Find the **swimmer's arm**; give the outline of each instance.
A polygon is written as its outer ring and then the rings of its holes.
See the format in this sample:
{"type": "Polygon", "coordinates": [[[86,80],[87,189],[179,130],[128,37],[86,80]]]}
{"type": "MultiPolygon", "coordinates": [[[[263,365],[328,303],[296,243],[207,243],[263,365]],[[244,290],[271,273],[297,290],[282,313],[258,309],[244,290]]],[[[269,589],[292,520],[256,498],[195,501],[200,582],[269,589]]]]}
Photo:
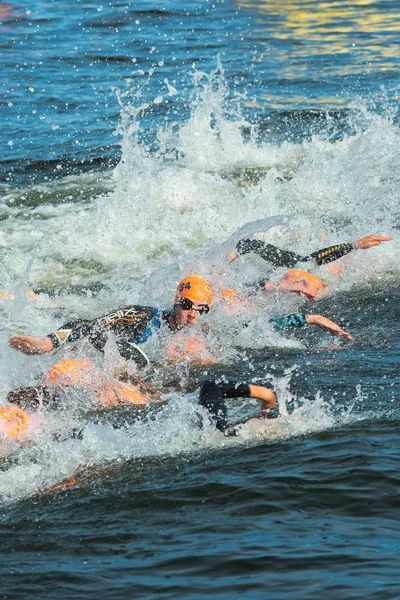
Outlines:
{"type": "Polygon", "coordinates": [[[346,255],[356,249],[367,249],[381,244],[382,242],[391,240],[391,236],[380,236],[371,234],[353,242],[334,245],[317,251],[307,256],[302,256],[292,252],[280,249],[270,244],[266,244],[260,240],[250,239],[243,239],[238,242],[236,249],[230,256],[230,262],[235,260],[241,255],[253,252],[271,263],[275,266],[283,266],[288,268],[292,268],[299,262],[307,262],[313,260],[319,265],[330,263],[346,255]]]}
{"type": "Polygon", "coordinates": [[[315,261],[318,266],[323,265],[334,261],[346,255],[355,249],[358,241],[351,243],[345,243],[332,246],[318,250],[310,255],[304,256],[288,251],[279,249],[271,245],[255,239],[246,239],[239,241],[236,248],[237,252],[233,252],[230,257],[231,262],[235,260],[241,255],[253,252],[276,267],[282,267],[293,268],[300,262],[306,262],[315,261]]]}
{"type": "Polygon", "coordinates": [[[256,239],[247,239],[239,240],[236,247],[236,251],[231,254],[230,257],[231,262],[241,255],[252,253],[256,254],[273,265],[279,267],[293,268],[299,261],[304,260],[304,257],[290,251],[280,249],[272,245],[256,239]]]}
{"type": "Polygon", "coordinates": [[[268,388],[263,386],[254,385],[249,383],[250,397],[255,398],[262,400],[260,415],[264,417],[272,416],[272,411],[276,411],[278,408],[278,404],[276,394],[273,389],[268,388]]]}
{"type": "Polygon", "coordinates": [[[345,331],[338,325],[332,321],[325,317],[321,315],[316,315],[305,315],[306,322],[310,325],[312,324],[316,325],[320,327],[328,332],[333,335],[342,337],[347,340],[351,341],[353,339],[351,335],[345,331]]]}
{"type": "Polygon", "coordinates": [[[392,238],[388,236],[380,236],[373,234],[371,234],[353,242],[340,244],[319,250],[313,253],[309,257],[304,257],[303,261],[312,259],[316,261],[317,265],[327,264],[336,260],[348,254],[356,249],[367,249],[379,245],[385,241],[390,241],[392,238]]]}
{"type": "Polygon", "coordinates": [[[25,354],[30,355],[38,355],[48,353],[54,351],[54,346],[51,338],[47,336],[43,338],[39,338],[28,336],[15,335],[10,337],[8,342],[10,347],[25,354]]]}
{"type": "Polygon", "coordinates": [[[275,327],[280,329],[289,328],[297,328],[304,327],[308,325],[316,325],[336,336],[340,336],[350,341],[353,339],[351,335],[345,331],[335,323],[322,315],[296,315],[292,314],[285,317],[279,317],[269,320],[275,327]]]}
{"type": "Polygon", "coordinates": [[[92,324],[90,321],[79,320],[64,325],[56,331],[42,338],[29,336],[22,336],[18,335],[12,336],[9,340],[10,347],[29,355],[38,355],[48,353],[59,347],[67,342],[74,342],[81,338],[91,334],[92,324]]]}

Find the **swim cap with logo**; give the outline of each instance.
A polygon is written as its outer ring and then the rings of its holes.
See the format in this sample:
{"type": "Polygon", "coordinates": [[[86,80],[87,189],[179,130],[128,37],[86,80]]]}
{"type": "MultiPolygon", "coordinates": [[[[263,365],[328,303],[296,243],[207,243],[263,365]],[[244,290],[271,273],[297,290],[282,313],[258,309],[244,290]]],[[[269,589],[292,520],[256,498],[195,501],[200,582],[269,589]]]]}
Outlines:
{"type": "Polygon", "coordinates": [[[214,293],[213,289],[209,282],[199,275],[190,275],[181,281],[178,285],[175,298],[175,303],[178,302],[180,298],[187,298],[193,302],[200,304],[205,304],[209,306],[212,304],[214,293]]]}

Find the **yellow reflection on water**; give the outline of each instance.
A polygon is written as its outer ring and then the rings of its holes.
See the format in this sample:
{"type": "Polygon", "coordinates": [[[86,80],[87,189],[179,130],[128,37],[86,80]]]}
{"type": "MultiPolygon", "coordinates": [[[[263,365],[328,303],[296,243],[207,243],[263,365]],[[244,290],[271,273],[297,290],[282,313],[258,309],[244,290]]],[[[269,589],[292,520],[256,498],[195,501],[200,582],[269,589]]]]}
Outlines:
{"type": "MultiPolygon", "coordinates": [[[[261,95],[261,99],[268,103],[268,108],[274,110],[284,110],[288,108],[288,99],[291,105],[296,105],[311,109],[320,109],[325,106],[329,108],[333,107],[334,105],[339,106],[347,105],[349,99],[344,97],[336,96],[325,96],[311,97],[303,95],[295,95],[273,94],[268,93],[261,95]]],[[[263,105],[257,102],[245,101],[243,105],[247,108],[255,108],[262,109],[263,105]]]]}
{"type": "MultiPolygon", "coordinates": [[[[273,51],[275,60],[281,62],[282,76],[290,78],[302,76],[313,59],[320,57],[321,76],[336,73],[347,75],[398,69],[399,63],[400,17],[400,2],[394,0],[387,2],[383,5],[375,0],[361,0],[322,2],[306,0],[235,0],[238,6],[258,13],[256,30],[252,32],[258,43],[263,37],[267,52],[273,51]],[[341,60],[335,63],[335,56],[339,56],[341,60]],[[325,58],[328,64],[323,64],[325,58]]],[[[267,62],[271,58],[265,53],[264,57],[267,62]]]]}

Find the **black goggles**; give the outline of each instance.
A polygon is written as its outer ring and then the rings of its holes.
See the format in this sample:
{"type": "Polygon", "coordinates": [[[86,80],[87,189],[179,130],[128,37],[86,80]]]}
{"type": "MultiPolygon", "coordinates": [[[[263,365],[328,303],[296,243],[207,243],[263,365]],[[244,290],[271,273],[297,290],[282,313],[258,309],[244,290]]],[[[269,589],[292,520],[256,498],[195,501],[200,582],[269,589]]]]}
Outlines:
{"type": "Polygon", "coordinates": [[[195,306],[193,302],[189,299],[185,297],[181,297],[179,300],[179,304],[183,310],[190,310],[194,309],[196,311],[201,315],[202,314],[206,314],[209,312],[210,308],[207,304],[203,304],[198,306],[195,306]]]}

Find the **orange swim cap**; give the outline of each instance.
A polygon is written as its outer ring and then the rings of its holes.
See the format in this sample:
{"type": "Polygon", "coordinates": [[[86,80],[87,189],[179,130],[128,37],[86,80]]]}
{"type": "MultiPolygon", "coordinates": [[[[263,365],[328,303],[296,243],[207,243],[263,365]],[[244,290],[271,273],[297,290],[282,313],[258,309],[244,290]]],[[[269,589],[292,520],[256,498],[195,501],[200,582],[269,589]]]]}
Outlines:
{"type": "Polygon", "coordinates": [[[286,274],[281,281],[286,283],[293,284],[299,283],[304,284],[312,293],[318,294],[326,291],[329,286],[325,281],[314,275],[313,275],[306,271],[297,269],[290,269],[286,274]]]}
{"type": "Polygon", "coordinates": [[[190,275],[181,281],[178,285],[175,298],[175,302],[178,302],[180,298],[187,298],[194,302],[201,304],[206,304],[209,306],[212,304],[214,293],[213,289],[209,282],[199,275],[190,275]]]}
{"type": "Polygon", "coordinates": [[[18,441],[21,436],[27,432],[31,423],[31,417],[24,411],[18,408],[10,406],[0,408],[0,438],[6,441],[18,441]]]}
{"type": "Polygon", "coordinates": [[[91,377],[93,373],[93,367],[91,364],[89,359],[82,357],[79,361],[72,359],[62,360],[49,368],[43,379],[43,386],[52,385],[84,385],[91,382],[91,377]]]}

